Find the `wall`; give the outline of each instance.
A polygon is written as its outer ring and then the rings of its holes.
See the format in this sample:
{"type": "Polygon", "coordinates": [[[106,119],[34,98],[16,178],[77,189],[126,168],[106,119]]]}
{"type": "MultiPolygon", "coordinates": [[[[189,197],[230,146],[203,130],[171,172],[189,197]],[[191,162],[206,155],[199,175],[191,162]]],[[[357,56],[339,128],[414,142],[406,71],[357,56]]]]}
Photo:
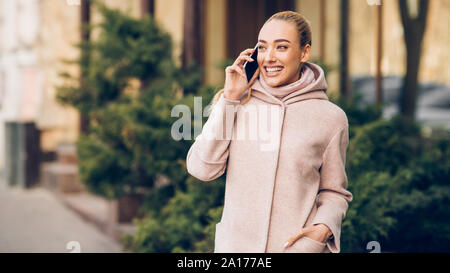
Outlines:
{"type": "Polygon", "coordinates": [[[41,149],[44,151],[54,151],[57,145],[62,142],[75,142],[78,136],[79,120],[77,111],[73,108],[60,105],[56,100],[56,87],[63,83],[57,74],[63,71],[67,71],[76,75],[78,72],[78,68],[73,66],[69,67],[63,64],[63,59],[73,60],[78,57],[79,51],[73,46],[80,41],[79,27],[80,21],[80,7],[76,5],[69,5],[67,1],[40,0],[40,25],[38,42],[33,49],[37,52],[38,66],[42,74],[43,80],[43,88],[42,101],[36,122],[39,129],[42,130],[41,139],[41,149]]]}
{"type": "Polygon", "coordinates": [[[205,77],[208,84],[216,85],[221,88],[225,79],[225,74],[224,69],[218,67],[226,59],[226,17],[225,9],[226,10],[226,0],[207,0],[206,3],[207,7],[206,8],[205,48],[206,49],[205,56],[205,77]]]}
{"type": "Polygon", "coordinates": [[[182,44],[183,38],[183,23],[184,17],[183,15],[184,1],[176,0],[155,0],[155,18],[168,33],[172,36],[174,47],[174,56],[176,59],[178,65],[182,64],[181,63],[182,44]]]}

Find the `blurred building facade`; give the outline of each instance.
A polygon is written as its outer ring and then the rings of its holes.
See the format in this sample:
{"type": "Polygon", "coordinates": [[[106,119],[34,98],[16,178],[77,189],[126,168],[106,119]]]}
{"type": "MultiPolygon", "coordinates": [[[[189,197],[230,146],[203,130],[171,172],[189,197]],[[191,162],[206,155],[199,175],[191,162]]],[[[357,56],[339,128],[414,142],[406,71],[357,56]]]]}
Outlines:
{"type": "MultiPolygon", "coordinates": [[[[78,137],[80,129],[80,117],[77,111],[69,107],[63,107],[55,101],[56,86],[62,83],[57,73],[67,69],[62,59],[74,59],[80,54],[74,46],[82,37],[80,31],[82,0],[0,0],[0,170],[13,169],[15,163],[28,157],[10,159],[11,154],[36,154],[34,146],[38,145],[42,159],[54,159],[58,145],[67,143],[74,144],[78,137]],[[31,147],[26,148],[26,143],[31,143],[31,147]]],[[[310,21],[313,29],[312,45],[312,59],[337,67],[340,63],[339,45],[340,1],[334,0],[181,0],[102,0],[110,7],[117,8],[138,18],[149,13],[172,35],[175,48],[174,55],[180,66],[194,60],[205,68],[205,83],[220,86],[224,80],[224,72],[221,63],[227,59],[235,59],[241,50],[255,46],[259,29],[267,18],[277,11],[289,9],[299,11],[310,21]]],[[[446,28],[450,25],[450,2],[446,0],[432,0],[430,5],[419,77],[420,81],[450,84],[450,71],[445,60],[450,60],[450,36],[446,28]]],[[[349,37],[349,72],[351,76],[374,75],[376,68],[376,21],[375,6],[367,4],[372,1],[350,0],[349,37]]],[[[383,44],[382,71],[384,76],[391,75],[402,76],[405,72],[405,51],[402,26],[397,1],[383,1],[383,44]]],[[[339,73],[335,70],[328,74],[329,92],[339,92],[339,73]]],[[[91,8],[89,20],[94,23],[102,19],[95,10],[91,8]]],[[[90,39],[97,37],[94,31],[90,39]]],[[[72,67],[71,73],[79,73],[72,67]]]]}

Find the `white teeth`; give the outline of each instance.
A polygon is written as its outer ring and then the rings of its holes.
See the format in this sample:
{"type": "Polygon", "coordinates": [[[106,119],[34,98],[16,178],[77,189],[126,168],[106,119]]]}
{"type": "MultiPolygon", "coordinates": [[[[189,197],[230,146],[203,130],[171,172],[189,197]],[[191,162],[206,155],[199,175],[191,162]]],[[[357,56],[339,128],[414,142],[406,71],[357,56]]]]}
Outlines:
{"type": "Polygon", "coordinates": [[[266,67],[266,71],[269,72],[275,72],[280,71],[284,68],[280,67],[274,68],[270,68],[266,67]]]}

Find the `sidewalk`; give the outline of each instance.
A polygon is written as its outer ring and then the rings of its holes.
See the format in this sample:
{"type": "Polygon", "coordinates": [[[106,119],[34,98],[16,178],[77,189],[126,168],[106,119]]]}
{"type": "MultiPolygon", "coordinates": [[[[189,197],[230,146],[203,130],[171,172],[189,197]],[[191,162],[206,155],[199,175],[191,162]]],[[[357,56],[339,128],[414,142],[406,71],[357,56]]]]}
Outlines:
{"type": "Polygon", "coordinates": [[[73,211],[69,209],[56,199],[54,195],[46,190],[39,187],[27,190],[7,187],[5,182],[0,177],[0,253],[9,252],[43,252],[68,253],[72,251],[66,248],[67,244],[72,241],[79,242],[81,252],[114,253],[121,252],[123,247],[114,240],[102,233],[93,225],[88,223],[73,211]]]}

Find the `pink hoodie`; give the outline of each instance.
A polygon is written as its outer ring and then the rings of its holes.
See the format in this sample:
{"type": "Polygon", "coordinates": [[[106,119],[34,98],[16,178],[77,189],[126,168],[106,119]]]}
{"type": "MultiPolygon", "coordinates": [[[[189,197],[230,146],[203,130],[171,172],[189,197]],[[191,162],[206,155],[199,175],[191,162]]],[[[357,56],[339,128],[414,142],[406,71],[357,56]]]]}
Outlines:
{"type": "Polygon", "coordinates": [[[212,181],[226,172],[226,182],[224,208],[221,220],[216,226],[215,252],[339,252],[341,224],[353,196],[347,189],[347,178],[345,170],[346,151],[348,144],[348,121],[345,112],[336,105],[330,102],[326,94],[327,86],[323,71],[318,65],[307,63],[308,67],[313,71],[315,80],[305,87],[292,92],[279,99],[266,90],[260,80],[256,80],[252,87],[251,97],[245,105],[239,105],[247,96],[246,92],[239,100],[232,100],[221,97],[214,107],[200,135],[196,138],[187,155],[187,169],[190,174],[202,181],[212,181]],[[297,234],[300,229],[318,223],[328,225],[334,236],[324,244],[304,236],[285,250],[284,245],[289,238],[297,234]]]}

